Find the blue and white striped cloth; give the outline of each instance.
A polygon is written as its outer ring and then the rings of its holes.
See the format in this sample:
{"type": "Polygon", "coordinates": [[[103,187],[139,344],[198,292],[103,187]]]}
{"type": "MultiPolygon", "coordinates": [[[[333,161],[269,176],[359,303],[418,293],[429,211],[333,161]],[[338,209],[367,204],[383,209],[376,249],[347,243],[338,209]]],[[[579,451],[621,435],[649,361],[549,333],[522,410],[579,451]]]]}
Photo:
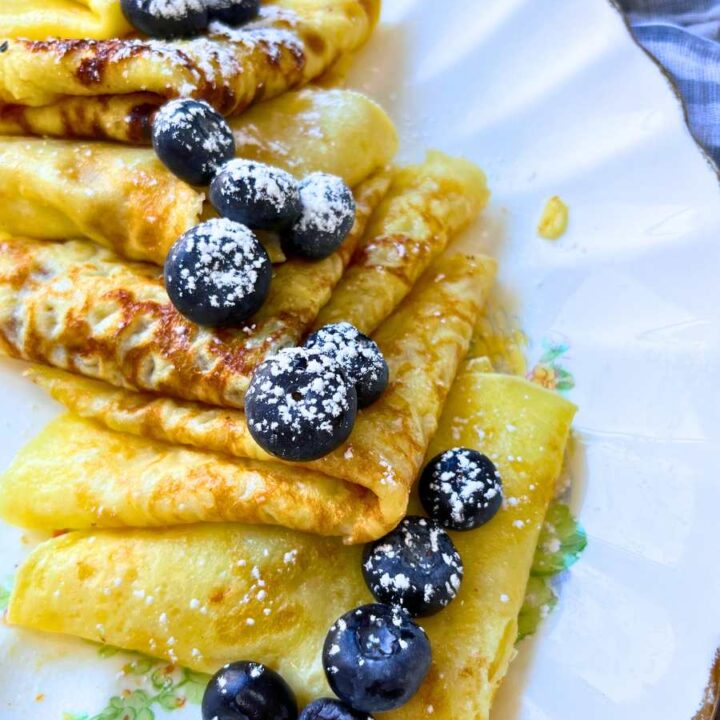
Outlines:
{"type": "Polygon", "coordinates": [[[616,0],[627,15],[633,32],[640,44],[665,67],[684,99],[691,132],[720,168],[720,0],[616,0]]]}

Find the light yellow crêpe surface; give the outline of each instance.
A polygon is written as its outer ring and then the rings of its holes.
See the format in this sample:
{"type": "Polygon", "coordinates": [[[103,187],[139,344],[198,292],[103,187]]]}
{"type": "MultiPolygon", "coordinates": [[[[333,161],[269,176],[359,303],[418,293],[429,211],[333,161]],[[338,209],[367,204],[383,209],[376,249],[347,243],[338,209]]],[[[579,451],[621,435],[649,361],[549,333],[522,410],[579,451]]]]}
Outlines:
{"type": "MultiPolygon", "coordinates": [[[[229,525],[208,525],[168,529],[73,532],[40,545],[19,570],[8,611],[8,622],[40,630],[71,634],[154,655],[209,673],[238,658],[249,658],[270,664],[285,676],[303,702],[329,693],[321,668],[321,646],[330,624],[349,608],[371,600],[360,573],[361,547],[343,547],[339,541],[280,529],[229,525]],[[154,598],[150,607],[143,598],[154,598]]],[[[470,365],[462,372],[450,396],[431,453],[459,444],[478,448],[494,456],[503,478],[505,497],[517,499],[478,531],[452,534],[465,564],[465,576],[458,598],[440,614],[421,621],[433,645],[433,666],[418,695],[406,707],[385,716],[394,720],[423,718],[429,705],[440,720],[467,718],[487,719],[492,698],[512,656],[519,613],[539,530],[559,472],[574,407],[562,398],[516,377],[488,374],[470,365]]]]}
{"type": "Polygon", "coordinates": [[[118,38],[128,34],[132,29],[121,11],[120,0],[3,0],[0,4],[0,34],[6,38],[26,38],[36,40],[51,38],[103,39],[118,38]]]}

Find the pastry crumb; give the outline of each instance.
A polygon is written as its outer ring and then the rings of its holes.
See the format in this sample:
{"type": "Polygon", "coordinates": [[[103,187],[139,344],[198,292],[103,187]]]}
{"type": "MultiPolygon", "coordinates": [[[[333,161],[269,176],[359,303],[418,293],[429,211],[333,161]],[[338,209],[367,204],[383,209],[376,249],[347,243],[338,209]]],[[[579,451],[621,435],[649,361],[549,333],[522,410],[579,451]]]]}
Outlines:
{"type": "Polygon", "coordinates": [[[546,239],[554,240],[558,239],[566,232],[569,218],[569,211],[568,207],[559,196],[553,196],[547,201],[539,222],[537,229],[538,234],[542,237],[546,239]]]}

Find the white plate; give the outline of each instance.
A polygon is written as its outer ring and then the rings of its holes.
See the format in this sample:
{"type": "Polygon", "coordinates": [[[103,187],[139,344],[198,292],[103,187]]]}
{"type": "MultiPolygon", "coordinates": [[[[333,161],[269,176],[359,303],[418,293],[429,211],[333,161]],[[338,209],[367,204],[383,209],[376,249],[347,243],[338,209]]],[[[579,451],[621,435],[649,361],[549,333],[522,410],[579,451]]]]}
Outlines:
{"type": "MultiPolygon", "coordinates": [[[[530,340],[531,359],[542,353],[542,340],[568,343],[570,350],[560,361],[576,378],[571,397],[580,405],[574,466],[583,484],[574,501],[589,536],[589,548],[563,584],[560,603],[533,643],[524,643],[498,702],[493,720],[638,720],[689,720],[699,704],[713,652],[720,644],[720,585],[717,510],[720,505],[718,383],[720,292],[720,208],[717,179],[689,136],[678,101],[657,68],[632,42],[619,15],[603,0],[453,0],[386,0],[385,23],[355,66],[354,82],[388,106],[401,128],[403,160],[417,159],[426,145],[468,156],[486,169],[494,192],[490,225],[505,230],[487,234],[501,262],[501,278],[530,340]],[[544,201],[558,193],[571,207],[570,231],[557,243],[538,239],[535,229],[544,201]]],[[[144,675],[115,677],[126,658],[100,659],[91,645],[0,629],[0,716],[5,720],[58,720],[64,711],[98,713],[118,690],[140,688],[153,692],[144,675]]],[[[58,409],[19,376],[19,365],[0,365],[1,466],[58,409]]],[[[17,530],[1,529],[0,579],[9,574],[24,551],[17,530]]],[[[167,715],[178,720],[200,717],[194,705],[167,715]]],[[[166,717],[156,704],[130,720],[166,717]]]]}

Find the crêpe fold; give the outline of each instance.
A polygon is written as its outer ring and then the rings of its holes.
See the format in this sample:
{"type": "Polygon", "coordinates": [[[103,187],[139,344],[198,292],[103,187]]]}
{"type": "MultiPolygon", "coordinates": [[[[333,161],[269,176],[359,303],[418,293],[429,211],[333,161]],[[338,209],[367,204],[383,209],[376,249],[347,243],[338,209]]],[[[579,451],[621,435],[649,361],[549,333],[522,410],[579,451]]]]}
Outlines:
{"type": "Polygon", "coordinates": [[[0,4],[0,31],[4,37],[43,40],[51,37],[87,39],[99,39],[118,38],[130,33],[132,29],[123,15],[119,0],[3,0],[0,4]]]}
{"type": "MultiPolygon", "coordinates": [[[[3,114],[28,131],[36,131],[30,117],[23,117],[22,107],[46,108],[44,124],[64,124],[63,136],[87,135],[105,137],[104,127],[119,122],[126,130],[116,128],[112,136],[132,141],[142,135],[160,99],[186,96],[206,100],[225,115],[237,114],[258,100],[272,98],[315,79],[344,53],[352,52],[366,42],[378,18],[380,0],[280,0],[263,6],[259,19],[238,29],[213,24],[208,35],[188,40],[107,39],[7,39],[7,48],[0,56],[0,103],[6,106],[3,114]],[[92,128],[82,121],[75,127],[65,102],[74,98],[92,98],[87,112],[99,119],[92,128]],[[118,97],[136,95],[137,102],[131,107],[126,105],[120,118],[116,106],[111,113],[112,121],[101,119],[105,112],[101,104],[118,97]]],[[[83,105],[73,107],[76,114],[83,105]]]]}
{"type": "Polygon", "coordinates": [[[134,393],[58,371],[35,370],[35,380],[75,413],[106,426],[88,425],[83,429],[67,419],[57,421],[20,453],[4,477],[0,494],[0,513],[10,523],[41,529],[159,525],[228,520],[273,523],[326,535],[341,535],[353,543],[382,535],[400,520],[456,371],[468,349],[473,330],[494,276],[495,264],[487,259],[452,254],[438,262],[375,336],[390,368],[391,386],[375,404],[360,413],[350,439],[336,451],[318,461],[285,465],[265,454],[249,435],[244,413],[134,393]],[[177,445],[195,446],[194,451],[177,445]]]}
{"type": "Polygon", "coordinates": [[[382,264],[374,268],[361,264],[366,250],[360,250],[360,266],[356,250],[372,207],[376,206],[386,186],[373,177],[356,190],[360,208],[355,228],[338,252],[320,263],[293,259],[277,268],[267,302],[246,327],[229,330],[211,330],[191,324],[174,310],[156,268],[127,262],[92,244],[80,241],[53,243],[10,238],[0,240],[0,349],[12,356],[61,368],[123,387],[221,406],[241,408],[253,369],[270,353],[283,346],[297,344],[329,301],[333,319],[344,318],[367,332],[378,326],[403,298],[424,267],[440,253],[455,232],[476,216],[487,196],[482,173],[464,161],[433,152],[424,165],[414,166],[410,176],[419,175],[418,183],[411,182],[405,170],[396,171],[405,179],[390,190],[384,202],[390,202],[391,211],[380,209],[366,237],[383,238],[392,235],[392,252],[399,264],[395,275],[382,264]],[[351,299],[342,289],[335,289],[349,261],[348,277],[373,275],[351,299]]]}
{"type": "MultiPolygon", "coordinates": [[[[105,143],[6,137],[0,140],[0,232],[22,237],[52,239],[89,238],[126,258],[162,264],[172,244],[203,217],[204,194],[180,181],[165,168],[152,150],[105,143]]],[[[391,121],[380,107],[359,93],[339,90],[326,91],[307,88],[264,103],[232,123],[239,156],[285,168],[300,177],[316,171],[335,173],[353,187],[384,167],[393,157],[398,139],[391,121]]]]}
{"type": "Polygon", "coordinates": [[[381,175],[369,179],[355,190],[358,209],[355,227],[338,251],[318,263],[295,258],[276,268],[268,299],[246,327],[220,330],[202,328],[188,321],[175,310],[166,293],[159,267],[125,261],[110,251],[86,241],[51,242],[8,237],[0,238],[0,350],[11,356],[60,367],[122,387],[137,388],[222,406],[241,407],[252,371],[271,351],[297,343],[329,298],[362,233],[369,216],[387,187],[387,178],[381,175]]]}
{"type": "MultiPolygon", "coordinates": [[[[335,540],[282,529],[231,525],[199,525],[183,528],[73,532],[40,545],[19,570],[8,612],[8,622],[39,630],[76,635],[160,657],[202,671],[213,672],[226,662],[249,657],[278,669],[295,689],[302,703],[329,693],[321,665],[321,649],[329,625],[346,610],[371,600],[360,573],[362,549],[343,546],[335,540]]],[[[574,407],[559,396],[519,378],[487,373],[473,362],[462,370],[453,388],[430,454],[458,445],[476,447],[495,459],[503,479],[506,504],[492,521],[478,530],[452,536],[464,560],[465,576],[458,598],[438,615],[420,620],[433,646],[433,664],[424,685],[407,706],[383,716],[397,720],[425,717],[432,706],[432,716],[440,719],[473,718],[488,720],[492,698],[513,654],[520,610],[539,531],[559,473],[574,407]]]]}
{"type": "Polygon", "coordinates": [[[486,205],[490,195],[483,172],[471,162],[436,151],[429,151],[423,163],[402,168],[394,174],[392,184],[359,245],[350,266],[335,290],[332,299],[322,310],[316,322],[316,327],[342,320],[350,322],[366,333],[371,333],[407,294],[420,276],[445,249],[450,241],[471,222],[486,205]]]}

